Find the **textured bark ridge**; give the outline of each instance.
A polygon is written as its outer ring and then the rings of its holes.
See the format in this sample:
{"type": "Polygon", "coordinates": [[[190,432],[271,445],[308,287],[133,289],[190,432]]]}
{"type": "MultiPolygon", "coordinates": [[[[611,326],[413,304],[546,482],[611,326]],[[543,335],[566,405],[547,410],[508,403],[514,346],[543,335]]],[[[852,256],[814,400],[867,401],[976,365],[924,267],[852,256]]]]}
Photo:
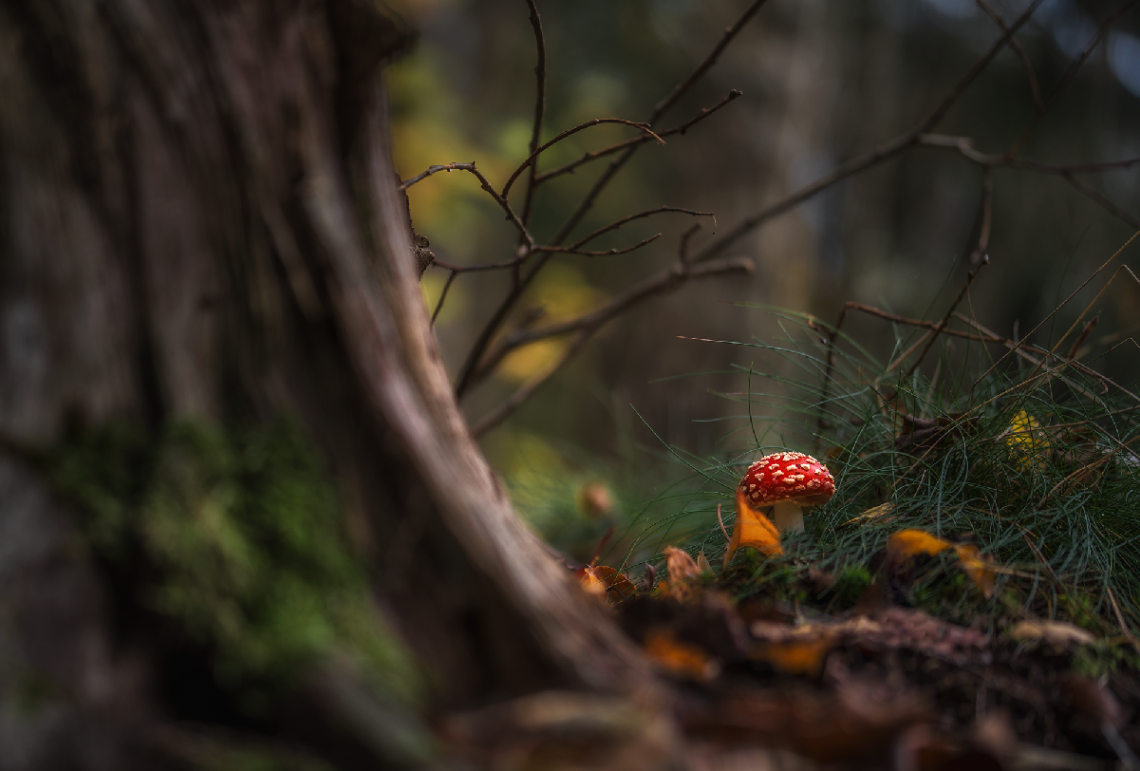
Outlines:
{"type": "MultiPolygon", "coordinates": [[[[209,705],[179,703],[184,692],[163,687],[165,659],[153,650],[147,631],[124,621],[121,593],[83,540],[74,512],[60,502],[30,457],[64,441],[69,432],[122,421],[155,433],[174,419],[226,426],[292,416],[322,454],[344,502],[345,527],[372,567],[378,601],[389,621],[433,676],[432,703],[459,708],[556,685],[630,693],[649,682],[639,657],[596,609],[587,604],[514,516],[455,405],[417,289],[411,231],[393,180],[379,70],[385,58],[407,44],[407,32],[366,0],[170,0],[0,0],[0,301],[0,769],[182,766],[177,718],[210,719],[209,705]]],[[[339,764],[365,763],[392,750],[352,675],[321,670],[287,715],[262,716],[261,731],[294,723],[312,751],[339,764]]]]}

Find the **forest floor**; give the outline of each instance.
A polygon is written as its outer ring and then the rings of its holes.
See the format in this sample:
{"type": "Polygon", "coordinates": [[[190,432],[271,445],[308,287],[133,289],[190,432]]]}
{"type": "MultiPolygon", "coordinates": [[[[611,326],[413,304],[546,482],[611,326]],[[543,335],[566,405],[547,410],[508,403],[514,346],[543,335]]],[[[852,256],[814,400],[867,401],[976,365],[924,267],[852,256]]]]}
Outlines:
{"type": "Polygon", "coordinates": [[[449,721],[454,750],[487,768],[888,769],[930,771],[964,769],[1136,769],[1140,738],[1140,681],[1133,644],[1113,645],[1072,623],[1023,617],[1015,623],[982,614],[964,626],[915,606],[915,577],[939,566],[939,555],[893,552],[888,548],[852,605],[848,577],[828,575],[784,554],[777,564],[749,551],[721,576],[680,550],[666,549],[667,575],[635,586],[625,575],[604,567],[578,569],[585,589],[609,601],[610,610],[672,687],[669,727],[674,749],[668,757],[660,757],[660,729],[600,698],[551,692],[449,721]],[[740,595],[741,587],[755,587],[757,574],[765,575],[770,591],[740,595]]]}

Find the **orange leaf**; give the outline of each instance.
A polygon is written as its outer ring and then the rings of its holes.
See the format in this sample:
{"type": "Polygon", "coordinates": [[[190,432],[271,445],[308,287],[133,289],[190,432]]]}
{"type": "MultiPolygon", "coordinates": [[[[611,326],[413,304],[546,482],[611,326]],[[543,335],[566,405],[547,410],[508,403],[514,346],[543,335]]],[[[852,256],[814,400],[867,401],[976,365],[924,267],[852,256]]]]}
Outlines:
{"type": "Polygon", "coordinates": [[[738,488],[736,494],[736,503],[737,515],[734,525],[732,538],[726,552],[724,564],[727,565],[734,553],[741,547],[752,547],[769,556],[782,555],[779,533],[774,524],[764,515],[752,507],[743,492],[738,488]]]}
{"type": "Polygon", "coordinates": [[[954,547],[959,557],[962,568],[966,573],[982,591],[987,600],[993,596],[995,589],[996,573],[993,566],[992,560],[988,557],[981,555],[976,545],[967,544],[954,547]]]}
{"type": "Polygon", "coordinates": [[[950,543],[921,530],[915,529],[904,529],[890,536],[887,546],[887,552],[888,560],[896,564],[900,564],[908,559],[921,554],[933,556],[953,546],[950,543]]]}
{"type": "Polygon", "coordinates": [[[763,644],[753,652],[752,658],[767,661],[783,672],[791,674],[803,674],[814,676],[819,674],[828,653],[836,645],[836,639],[828,634],[812,639],[803,639],[763,644]]]}
{"type": "Polygon", "coordinates": [[[700,588],[697,578],[702,572],[697,564],[687,552],[668,545],[664,550],[668,575],[671,582],[670,591],[670,596],[683,603],[695,598],[700,588]]]}
{"type": "Polygon", "coordinates": [[[637,590],[633,583],[625,575],[610,567],[604,566],[587,566],[582,568],[579,580],[584,590],[589,594],[600,597],[605,597],[610,604],[616,604],[636,594],[637,590]]]}
{"type": "Polygon", "coordinates": [[[961,567],[980,589],[988,600],[994,594],[996,575],[991,559],[982,555],[977,546],[972,544],[956,545],[918,529],[905,529],[894,534],[888,539],[887,550],[888,562],[898,565],[915,556],[923,554],[932,556],[952,548],[959,558],[961,567]]]}
{"type": "Polygon", "coordinates": [[[719,663],[701,648],[691,643],[677,640],[671,632],[664,630],[653,630],[648,633],[644,645],[645,653],[656,666],[673,675],[700,681],[707,681],[715,678],[719,671],[719,663]]]}

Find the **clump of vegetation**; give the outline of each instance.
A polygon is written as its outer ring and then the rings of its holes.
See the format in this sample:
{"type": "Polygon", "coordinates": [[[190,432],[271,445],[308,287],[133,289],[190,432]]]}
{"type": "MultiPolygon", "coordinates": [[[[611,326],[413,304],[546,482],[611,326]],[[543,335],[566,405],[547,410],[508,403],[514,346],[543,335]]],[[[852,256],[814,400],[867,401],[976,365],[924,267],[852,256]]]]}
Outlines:
{"type": "Polygon", "coordinates": [[[381,691],[400,701],[412,701],[419,688],[411,658],[385,626],[372,603],[366,572],[345,538],[339,501],[323,469],[298,431],[283,421],[266,428],[228,432],[213,427],[182,422],[170,425],[155,439],[122,424],[76,434],[47,456],[45,464],[56,492],[75,506],[91,550],[114,571],[129,577],[127,602],[164,619],[177,637],[208,650],[217,681],[228,688],[274,687],[291,682],[304,666],[326,656],[347,656],[374,678],[381,691]]]}

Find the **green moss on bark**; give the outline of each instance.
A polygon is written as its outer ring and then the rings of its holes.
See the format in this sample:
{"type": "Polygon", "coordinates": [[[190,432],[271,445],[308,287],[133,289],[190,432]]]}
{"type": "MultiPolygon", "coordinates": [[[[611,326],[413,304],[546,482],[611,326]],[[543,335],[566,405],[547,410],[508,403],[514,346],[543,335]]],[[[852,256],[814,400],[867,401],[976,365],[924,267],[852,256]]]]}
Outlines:
{"type": "Polygon", "coordinates": [[[286,684],[321,658],[348,655],[390,698],[407,705],[417,700],[421,682],[412,658],[382,621],[372,601],[366,572],[346,540],[338,497],[314,454],[295,427],[283,422],[255,430],[225,432],[214,427],[182,422],[170,425],[154,440],[127,426],[111,426],[73,436],[49,455],[45,464],[56,492],[76,507],[89,546],[107,564],[134,577],[130,600],[169,621],[176,633],[208,651],[218,683],[232,688],[286,684]]]}

